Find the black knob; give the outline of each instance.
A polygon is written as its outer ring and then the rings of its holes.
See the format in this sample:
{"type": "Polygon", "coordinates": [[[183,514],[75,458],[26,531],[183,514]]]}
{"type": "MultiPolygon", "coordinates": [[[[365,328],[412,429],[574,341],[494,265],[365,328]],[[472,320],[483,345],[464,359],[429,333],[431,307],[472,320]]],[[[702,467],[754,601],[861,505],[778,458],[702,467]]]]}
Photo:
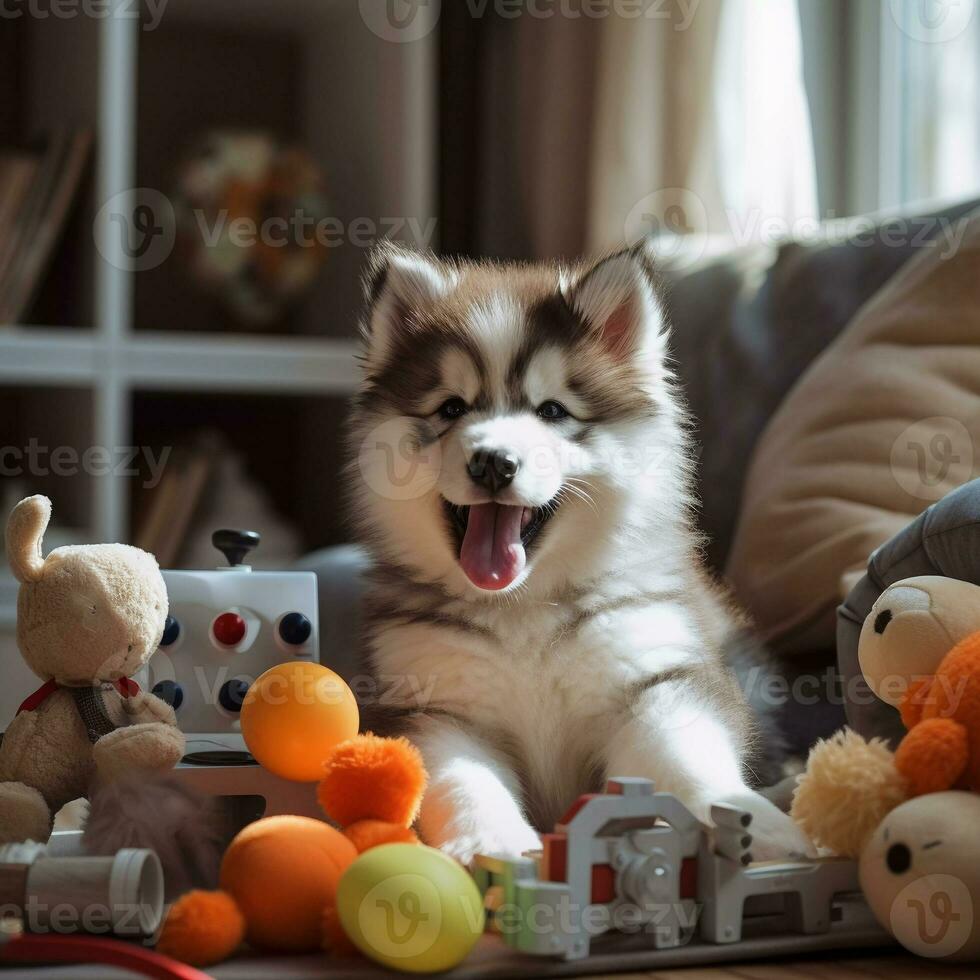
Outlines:
{"type": "Polygon", "coordinates": [[[310,637],[312,630],[312,624],[306,616],[298,612],[292,612],[283,617],[279,625],[279,633],[282,640],[289,645],[298,646],[306,642],[310,637]]]}
{"type": "Polygon", "coordinates": [[[241,564],[246,555],[260,543],[261,537],[259,533],[254,531],[237,529],[219,529],[212,534],[212,545],[224,554],[230,566],[236,566],[241,564]]]}
{"type": "Polygon", "coordinates": [[[240,712],[244,699],[249,687],[248,683],[239,679],[235,679],[226,682],[220,687],[218,698],[221,707],[230,712],[240,712]]]}
{"type": "Polygon", "coordinates": [[[183,701],[183,691],[181,685],[171,680],[167,680],[157,683],[152,689],[152,693],[169,705],[176,711],[179,709],[183,701]]]}
{"type": "Polygon", "coordinates": [[[179,637],[181,630],[180,623],[175,617],[168,615],[165,621],[165,625],[160,644],[163,647],[168,647],[174,644],[179,637]]]}

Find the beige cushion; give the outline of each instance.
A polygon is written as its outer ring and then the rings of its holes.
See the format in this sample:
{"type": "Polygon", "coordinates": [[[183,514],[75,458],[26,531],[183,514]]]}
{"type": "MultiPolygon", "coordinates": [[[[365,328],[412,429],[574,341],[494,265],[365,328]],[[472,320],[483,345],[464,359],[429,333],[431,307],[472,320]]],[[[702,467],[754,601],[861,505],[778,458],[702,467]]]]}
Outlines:
{"type": "Polygon", "coordinates": [[[873,551],[931,503],[980,472],[980,210],[965,219],[961,243],[955,250],[944,235],[909,262],[855,317],[838,339],[811,365],[772,418],[755,451],[743,497],[742,512],[727,571],[738,596],[774,648],[788,654],[834,649],[836,606],[873,551]]]}

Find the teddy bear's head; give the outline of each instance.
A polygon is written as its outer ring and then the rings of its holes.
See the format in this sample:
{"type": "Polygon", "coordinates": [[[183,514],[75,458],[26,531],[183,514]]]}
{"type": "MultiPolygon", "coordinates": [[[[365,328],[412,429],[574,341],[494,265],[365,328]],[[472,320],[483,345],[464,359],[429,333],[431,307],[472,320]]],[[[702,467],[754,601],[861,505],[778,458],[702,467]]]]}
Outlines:
{"type": "Polygon", "coordinates": [[[860,855],[860,878],[862,889],[878,921],[909,950],[925,957],[973,960],[980,954],[980,864],[980,795],[952,790],[918,797],[901,804],[885,816],[860,855]]]}
{"type": "Polygon", "coordinates": [[[72,685],[111,681],[130,676],[142,667],[160,643],[168,610],[166,586],[154,557],[136,547],[114,544],[59,547],[44,558],[40,546],[51,515],[51,503],[45,496],[32,496],[20,502],[11,512],[6,531],[6,551],[11,570],[19,582],[17,635],[20,650],[30,669],[42,679],[72,685]]]}
{"type": "Polygon", "coordinates": [[[960,640],[980,629],[980,587],[964,581],[937,576],[921,576],[900,581],[886,588],[879,597],[866,618],[860,635],[858,653],[861,670],[872,691],[882,700],[894,706],[899,706],[911,680],[933,675],[943,658],[960,640]]]}

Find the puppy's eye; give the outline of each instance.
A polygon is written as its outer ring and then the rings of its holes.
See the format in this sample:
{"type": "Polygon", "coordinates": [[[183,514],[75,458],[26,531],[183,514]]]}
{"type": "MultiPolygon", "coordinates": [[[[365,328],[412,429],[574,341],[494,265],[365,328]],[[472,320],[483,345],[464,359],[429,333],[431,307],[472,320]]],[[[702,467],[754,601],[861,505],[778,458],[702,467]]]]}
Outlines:
{"type": "Polygon", "coordinates": [[[466,414],[468,407],[465,401],[457,396],[446,400],[438,409],[438,413],[441,418],[448,421],[456,420],[466,414]]]}
{"type": "Polygon", "coordinates": [[[559,421],[569,417],[569,412],[559,402],[552,400],[547,400],[537,407],[537,414],[539,418],[548,421],[559,421]]]}

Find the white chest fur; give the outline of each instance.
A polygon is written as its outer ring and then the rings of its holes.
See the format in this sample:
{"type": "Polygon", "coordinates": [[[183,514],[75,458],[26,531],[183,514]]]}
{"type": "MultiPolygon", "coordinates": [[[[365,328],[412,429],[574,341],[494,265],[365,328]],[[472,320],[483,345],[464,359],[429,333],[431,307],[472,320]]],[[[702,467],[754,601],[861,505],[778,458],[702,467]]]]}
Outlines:
{"type": "Polygon", "coordinates": [[[694,655],[699,643],[692,616],[677,599],[594,597],[580,604],[522,604],[520,609],[455,607],[413,622],[393,622],[375,637],[375,660],[387,703],[457,716],[467,728],[479,730],[513,758],[531,795],[552,816],[601,777],[602,752],[631,709],[631,692],[650,677],[684,664],[694,655]]]}

